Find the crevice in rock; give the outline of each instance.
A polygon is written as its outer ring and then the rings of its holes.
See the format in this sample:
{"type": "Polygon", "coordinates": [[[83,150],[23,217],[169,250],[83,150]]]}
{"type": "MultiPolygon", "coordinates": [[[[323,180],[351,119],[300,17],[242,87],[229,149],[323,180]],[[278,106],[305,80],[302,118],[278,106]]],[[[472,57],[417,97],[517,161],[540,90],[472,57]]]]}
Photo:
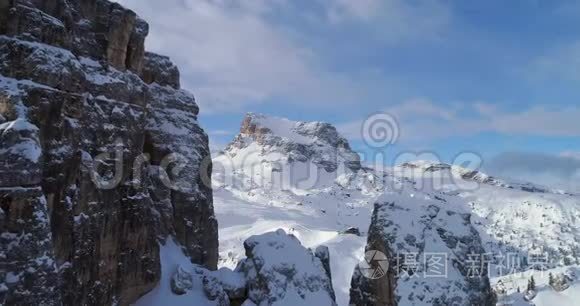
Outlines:
{"type": "Polygon", "coordinates": [[[2,211],[6,219],[8,219],[10,214],[10,204],[12,201],[11,197],[9,196],[4,196],[0,198],[0,209],[2,209],[2,211]]]}

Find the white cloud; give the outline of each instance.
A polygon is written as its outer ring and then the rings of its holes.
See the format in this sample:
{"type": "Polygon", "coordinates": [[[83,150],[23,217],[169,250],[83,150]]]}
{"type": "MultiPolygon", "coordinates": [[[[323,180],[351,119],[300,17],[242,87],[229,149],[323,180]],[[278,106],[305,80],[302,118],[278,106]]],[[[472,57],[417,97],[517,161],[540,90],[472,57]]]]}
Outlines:
{"type": "Polygon", "coordinates": [[[179,64],[184,85],[195,93],[204,111],[218,110],[223,111],[237,110],[248,104],[262,101],[272,96],[300,93],[316,93],[316,87],[326,87],[340,84],[340,81],[330,75],[326,75],[314,66],[315,58],[311,51],[292,42],[278,30],[270,26],[261,16],[262,7],[233,7],[222,1],[179,1],[175,0],[161,1],[149,1],[127,0],[122,2],[134,9],[151,24],[151,32],[147,43],[149,48],[156,52],[168,54],[179,64]]]}
{"type": "Polygon", "coordinates": [[[489,118],[492,125],[492,129],[499,132],[509,134],[537,135],[544,136],[580,136],[580,108],[576,107],[561,108],[555,109],[542,106],[535,106],[517,113],[495,113],[489,118]]]}
{"type": "MultiPolygon", "coordinates": [[[[427,99],[414,99],[384,110],[395,117],[399,124],[400,142],[428,142],[447,137],[473,135],[483,132],[495,132],[507,135],[554,136],[580,136],[580,108],[550,108],[543,106],[534,106],[515,112],[509,112],[501,110],[495,105],[480,102],[465,106],[436,104],[427,99]]],[[[338,126],[340,130],[351,139],[360,139],[361,135],[360,130],[365,119],[353,121],[338,126]]]]}
{"type": "Polygon", "coordinates": [[[580,160],[580,152],[572,151],[565,151],[560,154],[561,157],[570,158],[572,158],[580,160]]]}
{"type": "Polygon", "coordinates": [[[227,136],[234,135],[235,133],[225,130],[211,130],[207,133],[211,136],[227,136]]]}
{"type": "Polygon", "coordinates": [[[306,104],[312,101],[340,103],[355,101],[355,97],[362,91],[361,84],[347,75],[343,75],[331,72],[322,67],[320,56],[306,46],[301,44],[283,29],[275,26],[263,15],[274,5],[283,5],[283,2],[249,1],[236,6],[227,1],[193,0],[144,1],[134,0],[123,0],[122,3],[135,10],[150,23],[150,34],[147,41],[148,48],[152,51],[169,55],[180,67],[184,86],[194,92],[204,112],[213,111],[240,111],[250,104],[260,103],[277,97],[289,97],[293,102],[306,104]]]}
{"type": "Polygon", "coordinates": [[[328,7],[327,14],[327,18],[334,23],[344,22],[353,19],[365,21],[369,21],[377,17],[381,6],[383,2],[380,0],[361,0],[357,1],[343,0],[337,0],[333,1],[326,1],[325,3],[328,7]]]}
{"type": "Polygon", "coordinates": [[[331,24],[347,24],[352,25],[353,21],[365,23],[369,26],[365,30],[381,41],[388,43],[397,43],[417,39],[429,39],[438,38],[450,25],[452,15],[450,8],[439,1],[376,0],[333,0],[329,1],[319,0],[326,5],[327,17],[331,24]]]}
{"type": "Polygon", "coordinates": [[[497,156],[487,163],[486,170],[496,175],[512,178],[528,182],[532,182],[559,189],[580,192],[580,159],[574,157],[550,155],[546,154],[518,152],[507,152],[497,156]]]}
{"type": "Polygon", "coordinates": [[[556,79],[563,80],[580,81],[580,41],[575,42],[555,47],[545,54],[534,59],[525,72],[529,74],[534,78],[543,80],[546,79],[556,79]]]}
{"type": "Polygon", "coordinates": [[[431,14],[424,4],[413,6],[404,1],[333,1],[319,0],[321,12],[313,11],[315,22],[312,23],[304,9],[287,0],[255,0],[234,2],[221,0],[174,0],[158,1],[120,0],[121,3],[134,10],[151,24],[150,33],[147,41],[148,49],[171,56],[181,69],[183,86],[194,92],[203,112],[248,110],[249,106],[261,103],[283,100],[301,107],[322,107],[354,104],[369,97],[376,89],[371,84],[382,83],[384,87],[389,82],[380,75],[359,71],[338,72],[328,67],[341,68],[339,63],[334,65],[328,63],[329,53],[342,43],[348,43],[348,36],[341,42],[330,42],[318,32],[317,26],[338,35],[343,30],[324,18],[332,11],[340,12],[340,16],[357,16],[355,21],[364,24],[365,28],[397,40],[404,37],[430,36],[431,30],[441,28],[431,20],[440,20],[438,10],[431,14]],[[378,10],[373,7],[380,6],[378,10]]]}

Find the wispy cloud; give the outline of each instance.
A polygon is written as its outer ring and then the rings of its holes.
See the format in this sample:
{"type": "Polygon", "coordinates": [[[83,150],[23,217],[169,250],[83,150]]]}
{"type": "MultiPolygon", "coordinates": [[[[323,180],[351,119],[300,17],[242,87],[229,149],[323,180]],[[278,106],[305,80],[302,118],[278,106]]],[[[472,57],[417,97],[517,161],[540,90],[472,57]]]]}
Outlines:
{"type": "Polygon", "coordinates": [[[208,134],[212,136],[225,136],[234,135],[235,133],[230,131],[224,130],[211,130],[207,132],[209,133],[208,134]]]}
{"type": "Polygon", "coordinates": [[[135,10],[151,24],[151,32],[147,42],[149,50],[169,55],[179,64],[184,86],[195,93],[204,112],[235,112],[248,109],[252,105],[270,102],[277,103],[281,99],[288,103],[305,107],[319,107],[334,105],[354,104],[368,97],[374,88],[370,85],[380,83],[386,86],[388,81],[377,74],[351,70],[347,71],[340,69],[340,65],[328,65],[329,54],[339,46],[350,44],[347,36],[341,41],[329,41],[325,35],[339,37],[343,30],[341,24],[347,21],[363,28],[362,33],[379,33],[387,40],[399,41],[404,38],[428,37],[445,25],[447,10],[429,10],[426,3],[436,3],[432,1],[419,1],[412,5],[402,0],[378,1],[373,0],[355,1],[329,1],[305,2],[310,7],[300,7],[294,2],[285,0],[259,1],[176,0],[158,1],[119,0],[125,5],[135,10]]]}
{"type": "Polygon", "coordinates": [[[579,160],[580,160],[580,152],[572,151],[565,151],[560,154],[561,157],[569,158],[573,158],[579,160]]]}
{"type": "Polygon", "coordinates": [[[123,3],[136,10],[150,22],[152,30],[147,44],[152,50],[169,55],[180,64],[184,85],[194,91],[204,111],[228,111],[241,109],[248,104],[260,102],[273,95],[283,95],[294,92],[305,92],[299,88],[310,87],[307,91],[312,91],[317,85],[325,87],[319,83],[334,83],[332,76],[322,75],[316,78],[320,71],[315,68],[315,57],[310,50],[287,39],[280,30],[270,26],[262,17],[261,13],[264,7],[232,6],[223,1],[179,1],[175,0],[161,1],[144,1],[128,0],[123,3]]]}
{"type": "Polygon", "coordinates": [[[580,82],[580,41],[577,41],[557,46],[553,48],[544,54],[536,57],[525,71],[534,78],[542,80],[548,79],[565,80],[580,82]]]}
{"type": "Polygon", "coordinates": [[[346,0],[334,0],[330,1],[320,0],[326,7],[326,13],[328,20],[331,24],[340,25],[345,24],[350,26],[354,23],[366,24],[365,32],[370,33],[377,39],[389,44],[418,39],[433,39],[445,32],[451,22],[452,14],[449,6],[440,1],[419,1],[391,0],[360,0],[356,1],[346,0]]]}
{"type": "MultiPolygon", "coordinates": [[[[413,99],[383,110],[392,115],[399,122],[400,141],[407,142],[430,142],[447,137],[475,135],[484,132],[495,132],[507,135],[552,136],[580,136],[580,109],[572,107],[564,108],[552,108],[545,106],[533,106],[517,111],[506,111],[493,104],[485,103],[477,103],[450,105],[435,103],[427,99],[413,99]]],[[[339,125],[339,130],[352,139],[361,139],[361,127],[365,118],[339,125]]]]}
{"type": "Polygon", "coordinates": [[[486,169],[492,173],[501,176],[508,177],[530,182],[534,182],[556,188],[580,192],[580,159],[576,157],[568,156],[564,154],[560,156],[536,153],[514,152],[509,152],[498,155],[494,158],[486,165],[486,169]]]}

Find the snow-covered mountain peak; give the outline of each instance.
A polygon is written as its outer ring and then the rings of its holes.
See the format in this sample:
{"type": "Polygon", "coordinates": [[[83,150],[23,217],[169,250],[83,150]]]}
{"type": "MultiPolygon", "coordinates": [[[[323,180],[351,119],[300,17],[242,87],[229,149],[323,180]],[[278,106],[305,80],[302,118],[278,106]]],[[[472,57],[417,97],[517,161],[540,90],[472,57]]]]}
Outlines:
{"type": "Polygon", "coordinates": [[[347,140],[339,134],[335,127],[331,124],[317,121],[310,122],[300,121],[293,121],[285,118],[277,117],[254,113],[247,113],[242,122],[240,130],[240,135],[249,137],[259,142],[264,142],[269,138],[281,139],[285,142],[306,145],[329,146],[335,148],[341,148],[350,151],[350,147],[347,140]]]}
{"type": "Polygon", "coordinates": [[[310,122],[292,121],[288,119],[279,117],[269,116],[263,114],[251,113],[247,113],[242,122],[240,133],[258,139],[265,135],[273,136],[283,138],[289,141],[308,145],[313,143],[318,140],[324,142],[332,143],[333,140],[341,138],[336,132],[336,129],[329,124],[320,122],[310,122]],[[331,132],[324,133],[324,130],[331,132]]]}
{"type": "Polygon", "coordinates": [[[288,119],[253,113],[248,113],[242,121],[240,132],[226,148],[224,154],[232,158],[241,154],[245,156],[257,153],[261,156],[262,160],[293,163],[293,162],[312,163],[328,172],[333,172],[342,166],[354,171],[361,168],[359,155],[351,149],[347,140],[339,134],[335,127],[330,124],[321,122],[313,122],[293,121],[288,119]]]}

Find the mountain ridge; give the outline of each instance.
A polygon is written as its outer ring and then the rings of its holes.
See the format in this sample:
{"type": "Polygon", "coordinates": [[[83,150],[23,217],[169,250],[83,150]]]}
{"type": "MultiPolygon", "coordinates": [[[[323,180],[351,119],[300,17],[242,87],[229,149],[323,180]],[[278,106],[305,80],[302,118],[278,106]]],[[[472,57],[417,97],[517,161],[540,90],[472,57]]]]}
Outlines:
{"type": "MultiPolygon", "coordinates": [[[[565,216],[578,215],[580,202],[576,196],[526,187],[537,185],[520,185],[485,174],[478,169],[469,169],[444,163],[419,161],[384,169],[363,168],[341,172],[336,170],[315,178],[320,183],[310,185],[306,188],[290,184],[288,188],[273,188],[271,181],[262,178],[292,168],[283,166],[296,162],[284,155],[291,151],[284,149],[291,137],[284,142],[268,141],[273,138],[283,138],[285,131],[280,135],[272,135],[277,128],[270,128],[259,135],[269,135],[258,141],[242,132],[231,142],[236,143],[242,134],[246,142],[241,146],[228,146],[237,154],[215,156],[216,178],[214,183],[216,206],[221,231],[220,266],[227,266],[239,256],[233,242],[250,233],[259,233],[279,227],[292,232],[308,246],[313,248],[322,244],[329,245],[334,284],[338,305],[347,305],[352,297],[350,277],[364,254],[368,234],[375,231],[371,220],[374,203],[396,203],[397,207],[410,210],[410,216],[423,214],[425,202],[436,206],[443,224],[451,221],[453,213],[469,216],[466,232],[446,228],[443,240],[468,235],[472,241],[477,241],[474,248],[499,255],[514,252],[524,261],[533,253],[543,249],[553,258],[552,266],[572,264],[579,259],[573,255],[578,250],[577,235],[566,228],[575,221],[565,216]],[[250,171],[238,154],[240,148],[252,148],[256,155],[255,161],[262,167],[260,171],[250,171]],[[220,170],[220,164],[228,162],[229,157],[234,168],[229,168],[231,181],[223,180],[228,175],[220,170]],[[361,236],[343,234],[347,228],[357,228],[361,236]],[[237,212],[228,207],[234,203],[248,212],[237,212]],[[282,155],[269,160],[271,150],[282,155]],[[253,184],[237,184],[238,180],[252,180],[253,184]],[[231,214],[238,216],[245,222],[235,221],[231,214]],[[532,214],[540,218],[523,217],[532,214]],[[559,245],[560,251],[550,246],[559,245]],[[528,235],[531,228],[536,234],[528,235]],[[546,226],[552,220],[554,225],[546,226]]],[[[399,279],[401,291],[391,293],[399,299],[413,298],[404,289],[409,283],[399,279]]],[[[490,263],[489,276],[501,274],[501,261],[496,258],[490,263]]],[[[436,293],[424,296],[426,305],[438,298],[436,293]]],[[[399,224],[400,240],[410,230],[399,224]]],[[[285,119],[285,126],[296,127],[298,122],[285,119]]],[[[249,120],[243,119],[241,131],[246,131],[249,120]]],[[[359,289],[370,290],[371,286],[357,285],[359,289]]],[[[460,259],[466,262],[467,251],[460,259]]],[[[391,250],[398,250],[398,246],[390,245],[391,250]]],[[[463,276],[464,282],[469,283],[469,279],[463,276]]],[[[419,252],[430,252],[429,248],[419,252]]],[[[422,217],[416,217],[417,224],[422,217]]],[[[457,298],[463,295],[457,291],[457,298]]],[[[392,222],[400,222],[395,217],[392,222]]]]}

